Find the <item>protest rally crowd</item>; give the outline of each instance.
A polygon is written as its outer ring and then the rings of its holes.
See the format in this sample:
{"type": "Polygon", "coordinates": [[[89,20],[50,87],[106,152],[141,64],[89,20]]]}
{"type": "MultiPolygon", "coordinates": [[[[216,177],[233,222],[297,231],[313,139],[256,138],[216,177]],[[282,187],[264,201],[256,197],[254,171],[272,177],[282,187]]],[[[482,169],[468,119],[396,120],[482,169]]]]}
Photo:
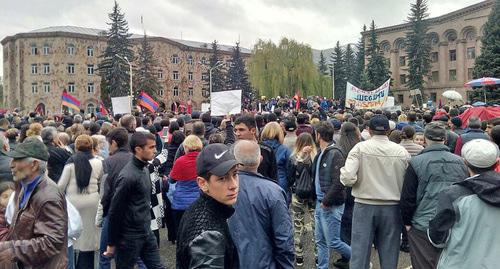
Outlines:
{"type": "Polygon", "coordinates": [[[372,267],[371,252],[377,251],[382,269],[397,269],[400,251],[410,252],[412,268],[498,268],[500,264],[500,171],[499,161],[500,117],[482,121],[479,117],[461,118],[463,107],[417,108],[402,111],[364,110],[343,107],[339,101],[311,98],[301,100],[274,98],[268,101],[257,101],[253,107],[238,115],[214,116],[209,112],[189,111],[144,112],[136,110],[124,115],[64,114],[56,117],[30,113],[6,112],[0,118],[0,268],[103,268],[110,268],[113,261],[117,268],[165,268],[160,257],[160,229],[167,229],[164,238],[176,246],[176,268],[295,268],[304,266],[304,255],[315,255],[317,268],[330,268],[330,253],[335,252],[341,257],[333,263],[336,268],[368,269],[372,267]],[[312,227],[315,247],[314,254],[304,252],[306,227],[312,227]]]}

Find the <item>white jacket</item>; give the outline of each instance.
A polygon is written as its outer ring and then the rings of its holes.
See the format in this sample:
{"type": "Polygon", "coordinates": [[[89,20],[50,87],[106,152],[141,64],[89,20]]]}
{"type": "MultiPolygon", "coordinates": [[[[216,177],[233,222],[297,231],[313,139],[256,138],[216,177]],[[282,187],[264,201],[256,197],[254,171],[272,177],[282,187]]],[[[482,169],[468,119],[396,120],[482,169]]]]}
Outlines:
{"type": "Polygon", "coordinates": [[[341,172],[340,181],[346,186],[352,186],[352,194],[355,198],[356,202],[375,205],[394,205],[399,203],[405,172],[409,161],[411,157],[405,148],[388,140],[388,136],[375,135],[368,140],[357,144],[349,153],[344,166],[340,171],[341,172]]]}

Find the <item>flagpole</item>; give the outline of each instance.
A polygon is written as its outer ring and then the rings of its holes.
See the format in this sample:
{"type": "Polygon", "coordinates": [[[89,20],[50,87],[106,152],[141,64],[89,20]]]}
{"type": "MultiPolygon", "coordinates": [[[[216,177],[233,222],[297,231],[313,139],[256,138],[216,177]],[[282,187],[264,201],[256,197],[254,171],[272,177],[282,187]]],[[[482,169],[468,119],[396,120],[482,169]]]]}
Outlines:
{"type": "Polygon", "coordinates": [[[335,83],[334,68],[334,61],[332,64],[332,98],[335,99],[335,83]]]}

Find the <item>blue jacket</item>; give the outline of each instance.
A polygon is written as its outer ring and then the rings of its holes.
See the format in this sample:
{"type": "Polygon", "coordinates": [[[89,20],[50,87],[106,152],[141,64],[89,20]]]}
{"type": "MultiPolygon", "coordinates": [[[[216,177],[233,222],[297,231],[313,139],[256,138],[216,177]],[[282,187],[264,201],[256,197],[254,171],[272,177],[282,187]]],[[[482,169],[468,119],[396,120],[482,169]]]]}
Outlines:
{"type": "Polygon", "coordinates": [[[200,195],[200,191],[196,179],[192,180],[184,181],[177,181],[174,193],[173,194],[172,209],[179,210],[186,210],[200,195]]]}
{"type": "Polygon", "coordinates": [[[285,192],[274,182],[258,174],[249,172],[239,171],[239,192],[237,201],[234,206],[235,212],[228,222],[231,235],[239,254],[240,268],[252,268],[256,269],[263,268],[269,269],[280,268],[293,268],[294,264],[294,247],[293,226],[286,202],[285,197],[285,192]]]}
{"type": "Polygon", "coordinates": [[[288,193],[291,186],[290,187],[289,181],[287,175],[287,165],[291,154],[290,149],[280,143],[277,140],[273,139],[271,140],[266,140],[262,142],[264,144],[272,148],[276,156],[277,174],[278,182],[279,186],[283,189],[288,193]]]}

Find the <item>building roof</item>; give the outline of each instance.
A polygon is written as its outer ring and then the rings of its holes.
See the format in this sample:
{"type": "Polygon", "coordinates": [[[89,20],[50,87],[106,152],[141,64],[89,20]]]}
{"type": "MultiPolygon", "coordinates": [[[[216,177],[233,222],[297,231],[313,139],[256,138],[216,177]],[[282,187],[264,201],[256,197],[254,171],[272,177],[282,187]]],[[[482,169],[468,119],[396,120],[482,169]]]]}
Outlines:
{"type": "MultiPolygon", "coordinates": [[[[443,15],[437,17],[426,19],[431,24],[437,24],[452,20],[457,17],[462,16],[475,11],[484,9],[489,8],[493,6],[496,0],[486,0],[463,8],[443,15]]],[[[409,29],[411,25],[410,23],[405,23],[386,27],[378,28],[374,31],[379,34],[384,33],[396,32],[409,29]]],[[[363,35],[368,35],[370,31],[368,29],[366,32],[362,32],[363,35]]]]}
{"type": "MultiPolygon", "coordinates": [[[[41,34],[72,34],[97,37],[106,35],[106,31],[101,29],[90,28],[74,26],[52,26],[34,30],[24,33],[19,33],[13,36],[9,36],[5,38],[1,41],[2,44],[14,38],[19,37],[26,37],[35,36],[41,34]]],[[[168,38],[157,36],[151,36],[151,38],[157,38],[174,43],[186,46],[193,49],[210,50],[211,48],[211,42],[204,42],[185,40],[180,39],[168,38]]],[[[234,46],[230,45],[219,44],[219,50],[227,52],[231,52],[234,46]]],[[[249,54],[252,52],[249,49],[240,47],[242,53],[249,54]]],[[[131,39],[138,39],[143,37],[143,35],[132,34],[131,39]]]]}

